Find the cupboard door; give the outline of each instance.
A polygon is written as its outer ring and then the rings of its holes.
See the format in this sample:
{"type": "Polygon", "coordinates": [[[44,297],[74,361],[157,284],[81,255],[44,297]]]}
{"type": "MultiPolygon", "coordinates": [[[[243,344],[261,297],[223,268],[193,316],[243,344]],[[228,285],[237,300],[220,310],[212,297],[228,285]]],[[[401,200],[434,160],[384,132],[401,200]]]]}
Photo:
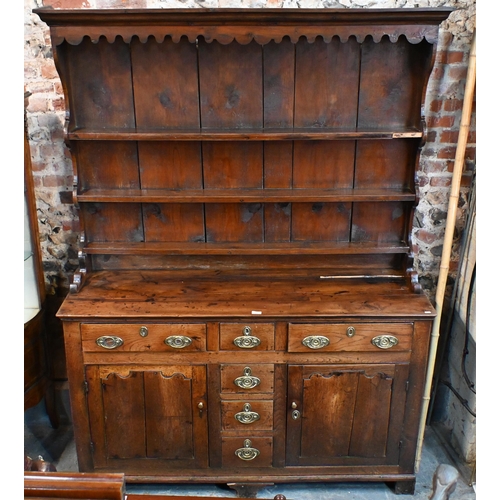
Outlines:
{"type": "Polygon", "coordinates": [[[167,366],[142,368],[136,367],[94,365],[86,368],[91,433],[94,451],[94,463],[96,467],[122,467],[126,472],[128,467],[149,467],[153,461],[160,461],[171,467],[206,467],[208,459],[208,444],[206,402],[206,368],[202,366],[167,366]]]}
{"type": "Polygon", "coordinates": [[[290,365],[288,373],[287,447],[287,465],[380,465],[397,464],[400,435],[402,428],[406,395],[406,383],[408,376],[408,365],[377,364],[373,365],[330,365],[320,366],[290,365]]]}

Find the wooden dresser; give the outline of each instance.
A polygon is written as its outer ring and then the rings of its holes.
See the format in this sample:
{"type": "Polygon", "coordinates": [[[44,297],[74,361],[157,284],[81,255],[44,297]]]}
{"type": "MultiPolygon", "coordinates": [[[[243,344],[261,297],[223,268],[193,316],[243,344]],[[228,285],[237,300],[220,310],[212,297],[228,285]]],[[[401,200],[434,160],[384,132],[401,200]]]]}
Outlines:
{"type": "Polygon", "coordinates": [[[439,26],[451,9],[333,10],[282,9],[90,10],[36,9],[36,13],[50,26],[54,55],[68,104],[67,137],[75,168],[74,199],[81,217],[81,264],[58,316],[63,321],[75,437],[80,471],[125,472],[128,482],[222,482],[245,494],[263,484],[300,481],[383,481],[394,483],[397,493],[413,493],[415,481],[414,463],[431,324],[436,312],[421,289],[413,265],[411,235],[414,209],[418,201],[415,169],[426,132],[422,106],[435,55],[439,26]]]}

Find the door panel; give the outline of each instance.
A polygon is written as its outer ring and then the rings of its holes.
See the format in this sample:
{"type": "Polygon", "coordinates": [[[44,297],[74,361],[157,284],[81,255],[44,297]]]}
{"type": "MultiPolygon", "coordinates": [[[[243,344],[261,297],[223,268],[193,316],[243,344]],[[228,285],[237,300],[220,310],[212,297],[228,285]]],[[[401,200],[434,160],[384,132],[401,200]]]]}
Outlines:
{"type": "Polygon", "coordinates": [[[89,389],[88,393],[91,433],[94,446],[94,462],[96,467],[116,467],[118,462],[126,472],[127,466],[134,467],[141,461],[141,468],[149,460],[160,459],[175,467],[206,467],[208,460],[208,438],[206,404],[206,368],[202,366],[169,366],[141,368],[131,368],[124,366],[88,366],[86,372],[89,389]]]}
{"type": "Polygon", "coordinates": [[[305,465],[376,464],[388,464],[397,462],[402,417],[406,396],[405,388],[408,375],[408,365],[359,365],[317,366],[295,365],[289,366],[288,378],[289,382],[287,426],[287,465],[305,465]]]}

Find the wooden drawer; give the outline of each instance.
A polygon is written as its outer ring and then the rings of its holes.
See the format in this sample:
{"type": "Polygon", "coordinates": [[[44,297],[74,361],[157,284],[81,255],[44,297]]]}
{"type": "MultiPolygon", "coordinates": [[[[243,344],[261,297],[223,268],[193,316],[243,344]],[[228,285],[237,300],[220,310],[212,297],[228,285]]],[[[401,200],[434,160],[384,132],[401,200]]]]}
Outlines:
{"type": "Polygon", "coordinates": [[[253,437],[250,433],[248,436],[236,437],[222,437],[222,463],[223,467],[272,467],[272,437],[253,437]]]}
{"type": "Polygon", "coordinates": [[[356,323],[334,324],[307,324],[289,323],[288,328],[288,352],[337,351],[407,351],[411,349],[413,327],[412,323],[356,323]]]}
{"type": "Polygon", "coordinates": [[[125,351],[173,352],[192,351],[206,351],[206,324],[81,324],[82,347],[84,352],[125,351]],[[109,346],[104,347],[100,343],[109,346]]]}
{"type": "Polygon", "coordinates": [[[221,371],[221,393],[245,393],[249,394],[254,393],[272,393],[274,388],[274,364],[223,364],[220,369],[221,371]]]}
{"type": "Polygon", "coordinates": [[[240,431],[269,430],[273,430],[273,401],[243,400],[243,401],[221,401],[222,425],[222,430],[227,431],[240,431]]]}
{"type": "Polygon", "coordinates": [[[270,323],[220,323],[220,350],[274,350],[274,324],[270,323]]]}

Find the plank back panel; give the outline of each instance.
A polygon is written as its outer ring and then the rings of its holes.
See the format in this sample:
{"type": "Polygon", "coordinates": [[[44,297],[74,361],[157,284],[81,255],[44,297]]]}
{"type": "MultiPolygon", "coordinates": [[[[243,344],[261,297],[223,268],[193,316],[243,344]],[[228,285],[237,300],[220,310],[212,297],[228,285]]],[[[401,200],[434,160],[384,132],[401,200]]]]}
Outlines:
{"type": "Polygon", "coordinates": [[[264,237],[264,209],[263,204],[257,203],[225,204],[223,208],[218,203],[206,204],[205,208],[206,218],[206,242],[262,242],[264,237]]]}
{"type": "Polygon", "coordinates": [[[146,189],[200,189],[203,185],[203,181],[201,157],[201,144],[197,142],[177,142],[173,141],[151,142],[138,142],[138,148],[141,188],[146,189]]]}
{"type": "Polygon", "coordinates": [[[264,78],[263,86],[264,112],[264,127],[275,128],[284,128],[293,127],[295,82],[295,45],[288,40],[283,40],[279,43],[271,42],[263,46],[263,56],[264,78]]]}
{"type": "Polygon", "coordinates": [[[295,141],[293,155],[293,188],[351,188],[353,184],[354,168],[355,141],[295,141]]]}
{"type": "Polygon", "coordinates": [[[167,242],[178,241],[205,242],[204,214],[204,208],[202,204],[149,203],[143,205],[144,224],[145,242],[167,242]]]}
{"type": "Polygon", "coordinates": [[[414,163],[418,148],[418,140],[403,140],[377,141],[368,140],[364,141],[357,141],[354,184],[354,188],[377,188],[407,190],[414,190],[414,163]]]}
{"type": "Polygon", "coordinates": [[[351,218],[351,204],[347,203],[320,203],[297,203],[292,205],[292,241],[308,241],[312,242],[325,241],[348,242],[349,238],[351,218]]]}
{"type": "Polygon", "coordinates": [[[419,126],[422,93],[430,71],[431,45],[424,41],[414,45],[401,36],[396,43],[391,42],[388,37],[383,37],[379,43],[375,43],[372,39],[367,39],[362,45],[358,127],[374,128],[382,126],[419,126]]]}
{"type": "Polygon", "coordinates": [[[354,38],[349,38],[347,42],[343,43],[335,36],[329,44],[318,38],[313,44],[302,38],[296,45],[296,82],[294,127],[355,127],[358,96],[359,66],[359,45],[354,38]]]}
{"type": "Polygon", "coordinates": [[[380,202],[378,203],[361,203],[353,204],[351,241],[356,242],[360,242],[397,243],[406,241],[408,237],[408,215],[411,210],[410,205],[400,202],[380,202]]]}
{"type": "Polygon", "coordinates": [[[215,41],[208,43],[201,38],[198,43],[199,51],[201,120],[201,128],[243,128],[262,127],[263,123],[262,100],[262,48],[254,41],[247,45],[240,45],[236,41],[225,46],[215,41]]]}
{"type": "Polygon", "coordinates": [[[110,141],[80,142],[75,141],[72,145],[75,154],[80,190],[96,188],[105,189],[118,189],[139,188],[140,186],[137,151],[137,144],[133,142],[110,141]]]}
{"type": "Polygon", "coordinates": [[[106,203],[89,203],[83,205],[80,212],[80,217],[84,223],[86,240],[90,242],[139,242],[144,241],[144,233],[141,204],[135,203],[126,203],[122,204],[106,203]]]}
{"type": "Polygon", "coordinates": [[[171,129],[196,128],[200,127],[198,84],[198,65],[196,45],[191,43],[185,38],[176,43],[167,37],[161,44],[151,37],[145,44],[136,39],[132,40],[130,47],[133,67],[134,96],[137,127],[142,129],[153,128],[171,129]]]}
{"type": "Polygon", "coordinates": [[[110,43],[103,39],[94,44],[87,36],[79,45],[66,45],[66,58],[72,61],[68,65],[72,91],[70,95],[71,123],[72,128],[94,127],[99,128],[103,127],[128,129],[135,127],[135,120],[129,45],[118,37],[115,42],[110,43]]]}
{"type": "Polygon", "coordinates": [[[260,142],[248,142],[236,141],[234,142],[211,142],[203,143],[203,184],[205,188],[216,188],[220,189],[231,188],[263,188],[263,144],[260,142]]]}

